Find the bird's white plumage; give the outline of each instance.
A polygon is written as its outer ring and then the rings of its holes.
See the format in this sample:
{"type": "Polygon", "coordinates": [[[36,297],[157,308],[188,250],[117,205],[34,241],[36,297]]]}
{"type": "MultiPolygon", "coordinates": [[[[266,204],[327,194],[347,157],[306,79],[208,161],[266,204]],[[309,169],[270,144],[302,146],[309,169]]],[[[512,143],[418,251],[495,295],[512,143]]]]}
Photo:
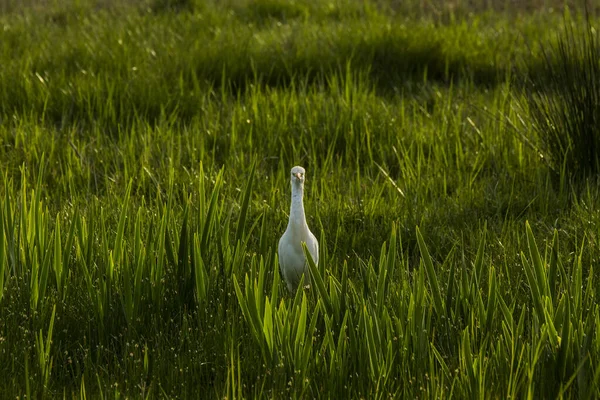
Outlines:
{"type": "Polygon", "coordinates": [[[316,264],[318,264],[318,241],[308,227],[304,210],[303,199],[305,176],[305,169],[299,166],[294,166],[291,171],[291,190],[292,194],[289,221],[285,232],[279,241],[278,250],[281,274],[286,283],[288,288],[292,294],[296,290],[303,273],[304,275],[304,283],[309,284],[309,276],[307,262],[302,249],[302,242],[305,242],[308,250],[316,264]]]}

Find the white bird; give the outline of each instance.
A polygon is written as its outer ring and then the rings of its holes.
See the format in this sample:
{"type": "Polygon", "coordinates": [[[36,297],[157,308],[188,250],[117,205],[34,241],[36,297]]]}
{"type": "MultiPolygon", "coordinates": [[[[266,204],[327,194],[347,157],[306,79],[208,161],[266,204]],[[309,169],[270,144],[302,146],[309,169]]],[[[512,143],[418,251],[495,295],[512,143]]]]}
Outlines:
{"type": "Polygon", "coordinates": [[[287,285],[290,292],[294,293],[299,285],[302,274],[304,274],[304,283],[309,285],[310,277],[307,262],[302,249],[302,242],[305,242],[308,250],[316,266],[318,263],[318,241],[307,225],[303,202],[303,198],[305,177],[305,168],[298,166],[291,168],[291,191],[292,193],[289,220],[286,230],[279,241],[278,250],[281,274],[287,285]]]}

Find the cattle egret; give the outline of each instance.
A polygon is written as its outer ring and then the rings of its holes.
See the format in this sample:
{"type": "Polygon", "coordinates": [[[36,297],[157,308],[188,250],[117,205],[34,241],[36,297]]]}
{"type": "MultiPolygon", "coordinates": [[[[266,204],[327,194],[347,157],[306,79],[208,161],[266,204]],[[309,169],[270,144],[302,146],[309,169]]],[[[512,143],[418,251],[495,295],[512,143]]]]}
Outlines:
{"type": "Polygon", "coordinates": [[[288,225],[286,230],[279,241],[278,250],[281,274],[286,283],[288,288],[291,293],[295,292],[303,274],[305,275],[304,282],[309,283],[308,265],[302,247],[302,242],[306,243],[307,248],[313,259],[315,264],[318,264],[318,241],[307,225],[303,201],[305,174],[305,168],[298,166],[291,168],[291,205],[288,225]]]}

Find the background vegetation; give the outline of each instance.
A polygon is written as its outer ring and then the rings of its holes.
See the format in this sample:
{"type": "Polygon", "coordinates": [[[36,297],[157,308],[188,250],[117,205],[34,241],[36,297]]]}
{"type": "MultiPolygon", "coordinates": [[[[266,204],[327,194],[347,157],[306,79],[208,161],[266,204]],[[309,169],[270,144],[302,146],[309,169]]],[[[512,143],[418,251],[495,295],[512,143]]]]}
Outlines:
{"type": "Polygon", "coordinates": [[[582,22],[582,4],[545,1],[377,1],[245,0],[224,2],[173,0],[139,1],[5,1],[0,5],[0,353],[0,397],[99,397],[248,398],[252,397],[411,398],[600,397],[600,316],[597,302],[600,219],[597,159],[585,143],[596,143],[597,121],[598,94],[597,10],[590,7],[589,26],[582,22]],[[320,265],[311,267],[313,289],[291,296],[280,281],[275,246],[287,223],[290,167],[300,164],[307,168],[307,218],[321,245],[320,265]],[[585,149],[584,161],[578,163],[577,150],[585,149]],[[594,126],[593,135],[576,136],[594,126]]]}

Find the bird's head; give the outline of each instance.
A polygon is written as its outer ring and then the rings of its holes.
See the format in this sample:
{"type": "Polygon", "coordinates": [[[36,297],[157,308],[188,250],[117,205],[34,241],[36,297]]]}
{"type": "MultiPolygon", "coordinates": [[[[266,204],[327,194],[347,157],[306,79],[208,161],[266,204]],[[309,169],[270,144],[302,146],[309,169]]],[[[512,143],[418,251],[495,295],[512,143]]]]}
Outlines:
{"type": "Polygon", "coordinates": [[[291,169],[291,180],[292,184],[303,185],[305,180],[305,169],[300,166],[296,166],[291,169]]]}

